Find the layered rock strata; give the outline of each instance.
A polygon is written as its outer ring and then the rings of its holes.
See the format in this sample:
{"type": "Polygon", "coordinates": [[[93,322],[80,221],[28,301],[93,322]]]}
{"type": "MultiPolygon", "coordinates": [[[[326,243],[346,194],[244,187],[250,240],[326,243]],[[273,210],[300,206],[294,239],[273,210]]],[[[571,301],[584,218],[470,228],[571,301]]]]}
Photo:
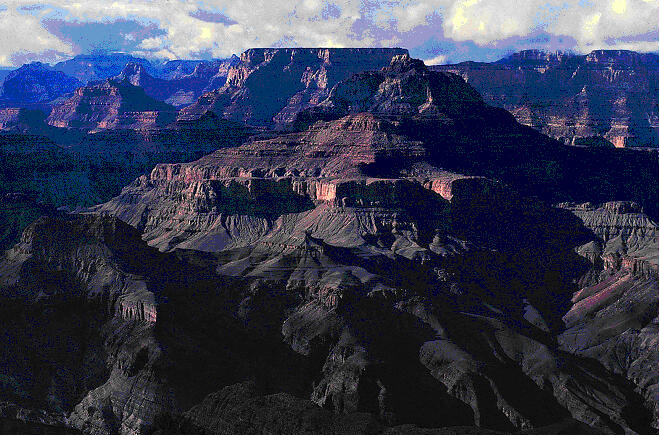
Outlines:
{"type": "Polygon", "coordinates": [[[224,86],[201,96],[196,103],[181,111],[180,119],[193,119],[199,117],[209,110],[227,119],[235,120],[254,125],[285,125],[291,122],[298,112],[323,100],[336,83],[358,72],[378,69],[389,64],[393,56],[405,53],[404,49],[377,49],[274,48],[270,49],[251,49],[241,54],[240,62],[229,69],[224,86]]]}
{"type": "Polygon", "coordinates": [[[98,84],[87,85],[76,90],[74,96],[54,107],[47,119],[48,124],[55,127],[79,129],[92,132],[102,130],[127,129],[142,130],[162,127],[175,120],[176,112],[172,106],[149,97],[143,90],[127,81],[108,80],[98,84]]]}
{"type": "Polygon", "coordinates": [[[550,53],[531,50],[521,52],[492,63],[466,62],[453,65],[433,66],[433,70],[457,73],[477,89],[488,103],[509,110],[520,123],[533,127],[546,134],[571,145],[631,147],[659,147],[659,115],[657,111],[659,67],[659,57],[653,53],[644,54],[621,50],[598,50],[585,55],[550,53]]]}

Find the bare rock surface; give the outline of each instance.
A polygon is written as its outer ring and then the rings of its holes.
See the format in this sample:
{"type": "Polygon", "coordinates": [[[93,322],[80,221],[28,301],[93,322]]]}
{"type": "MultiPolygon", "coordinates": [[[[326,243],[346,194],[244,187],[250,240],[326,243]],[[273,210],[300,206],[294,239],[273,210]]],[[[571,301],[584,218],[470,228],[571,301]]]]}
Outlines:
{"type": "Polygon", "coordinates": [[[77,89],[73,97],[55,106],[46,120],[49,125],[62,128],[74,128],[89,131],[95,131],[111,129],[147,129],[161,127],[173,121],[176,117],[176,113],[173,107],[165,103],[158,101],[147,95],[143,89],[132,84],[127,80],[115,80],[109,79],[103,82],[89,85],[77,89]]]}
{"type": "Polygon", "coordinates": [[[163,101],[176,107],[188,106],[196,101],[203,91],[218,89],[224,84],[230,68],[238,60],[231,59],[224,61],[207,62],[199,63],[189,74],[171,75],[169,79],[160,78],[152,76],[142,64],[129,62],[115,79],[120,80],[128,80],[132,85],[142,87],[146,94],[159,101],[163,101]]]}
{"type": "Polygon", "coordinates": [[[626,202],[611,202],[603,204],[564,204],[598,236],[595,240],[579,248],[578,252],[592,262],[592,270],[579,281],[583,287],[573,295],[571,309],[564,317],[567,328],[558,339],[564,348],[576,353],[596,359],[614,372],[622,374],[633,381],[646,399],[646,406],[653,410],[655,423],[659,412],[657,407],[659,350],[657,310],[659,306],[658,226],[642,212],[638,204],[626,202]]]}
{"type": "Polygon", "coordinates": [[[284,125],[290,122],[298,112],[323,100],[338,81],[348,78],[354,73],[381,68],[389,63],[392,57],[407,52],[403,49],[370,49],[298,48],[273,48],[271,49],[249,49],[241,55],[240,62],[229,69],[225,86],[202,95],[196,103],[183,110],[179,116],[183,119],[197,118],[207,111],[212,111],[227,119],[237,120],[254,125],[284,125]]]}
{"type": "Polygon", "coordinates": [[[492,63],[466,62],[454,65],[432,66],[433,70],[450,72],[459,74],[481,93],[488,103],[509,110],[519,122],[537,129],[550,136],[572,145],[631,147],[658,147],[659,143],[657,133],[659,126],[657,83],[659,76],[659,57],[653,53],[644,54],[621,50],[597,50],[585,55],[577,55],[566,53],[547,53],[530,49],[492,63]]]}

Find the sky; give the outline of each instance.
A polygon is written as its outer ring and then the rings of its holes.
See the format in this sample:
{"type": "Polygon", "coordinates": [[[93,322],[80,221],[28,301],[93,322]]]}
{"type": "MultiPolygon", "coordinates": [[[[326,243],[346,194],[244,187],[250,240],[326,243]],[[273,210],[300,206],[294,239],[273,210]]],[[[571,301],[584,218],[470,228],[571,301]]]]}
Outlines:
{"type": "Polygon", "coordinates": [[[34,61],[53,63],[80,54],[99,52],[122,52],[152,59],[196,59],[225,58],[251,47],[403,47],[409,49],[412,56],[424,60],[427,64],[452,63],[467,60],[492,61],[523,49],[557,50],[584,53],[597,49],[627,49],[645,52],[659,52],[659,0],[406,0],[400,1],[352,0],[218,0],[200,1],[178,0],[85,0],[80,2],[57,0],[43,3],[21,0],[0,0],[0,66],[15,66],[34,61]]]}

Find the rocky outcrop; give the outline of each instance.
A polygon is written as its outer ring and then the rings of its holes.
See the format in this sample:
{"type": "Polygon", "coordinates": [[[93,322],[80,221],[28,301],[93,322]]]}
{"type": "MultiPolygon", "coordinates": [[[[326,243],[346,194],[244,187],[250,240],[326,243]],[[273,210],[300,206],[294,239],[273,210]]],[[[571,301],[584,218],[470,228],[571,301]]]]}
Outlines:
{"type": "Polygon", "coordinates": [[[202,95],[196,103],[181,111],[180,119],[193,119],[199,117],[209,110],[227,119],[235,120],[254,125],[285,125],[291,122],[298,112],[323,100],[337,81],[345,79],[358,72],[377,69],[387,65],[393,56],[407,52],[401,49],[349,49],[291,48],[273,49],[249,49],[241,55],[240,62],[229,69],[225,85],[219,89],[202,95]]]}
{"type": "Polygon", "coordinates": [[[3,326],[15,338],[29,333],[34,326],[30,311],[49,307],[53,310],[44,316],[55,327],[51,330],[44,330],[42,338],[32,343],[23,339],[3,341],[4,352],[24,355],[24,360],[14,361],[10,368],[17,390],[29,395],[43,409],[71,412],[73,405],[86,395],[84,412],[88,417],[83,425],[73,414],[67,422],[89,433],[134,433],[150,415],[142,400],[156,400],[157,385],[137,375],[136,365],[148,347],[155,351],[150,337],[155,320],[156,304],[153,285],[149,283],[144,264],[158,264],[158,254],[142,247],[138,234],[117,219],[97,217],[65,217],[61,218],[41,218],[29,227],[18,244],[5,253],[0,270],[3,305],[3,326]],[[119,431],[109,413],[113,409],[120,409],[127,415],[141,410],[134,420],[124,416],[123,427],[119,431]],[[140,399],[135,395],[126,395],[130,390],[137,392],[137,386],[142,386],[153,395],[140,399]],[[59,334],[68,334],[71,328],[79,330],[65,341],[54,339],[59,334]],[[61,307],[72,303],[78,308],[72,312],[62,311],[61,307]],[[9,300],[17,310],[11,313],[5,311],[9,300]],[[139,359],[132,372],[128,369],[133,358],[139,359]],[[41,355],[52,362],[38,365],[41,355]],[[95,405],[99,407],[99,414],[92,416],[95,405]],[[107,392],[108,396],[101,394],[99,390],[107,392]]]}
{"type": "Polygon", "coordinates": [[[38,110],[31,110],[19,107],[14,107],[10,108],[0,108],[0,131],[4,131],[37,134],[42,132],[46,129],[46,125],[45,121],[46,115],[42,112],[38,110]]]}
{"type": "Polygon", "coordinates": [[[41,216],[50,216],[58,214],[57,210],[53,207],[43,203],[36,201],[34,197],[19,193],[7,193],[0,197],[0,253],[11,247],[18,241],[25,227],[41,216]]]}
{"type": "Polygon", "coordinates": [[[642,54],[629,51],[616,51],[598,50],[586,55],[524,51],[492,63],[466,62],[454,65],[432,66],[433,70],[457,73],[481,93],[487,103],[509,110],[519,122],[537,129],[550,136],[572,145],[630,147],[659,147],[659,114],[656,109],[659,98],[657,91],[657,81],[659,77],[659,57],[652,53],[642,54]]]}
{"type": "Polygon", "coordinates": [[[199,63],[191,73],[166,80],[151,76],[143,65],[136,63],[130,63],[114,78],[119,81],[128,80],[132,85],[142,87],[146,94],[155,99],[178,107],[190,105],[196,101],[204,90],[213,90],[221,87],[226,79],[232,60],[207,63],[199,63]]]}
{"type": "Polygon", "coordinates": [[[64,95],[72,92],[82,84],[76,79],[39,62],[27,64],[10,73],[5,79],[0,88],[0,104],[12,106],[16,105],[20,106],[38,103],[48,103],[53,101],[64,95]]]}
{"type": "Polygon", "coordinates": [[[348,113],[367,112],[392,117],[405,117],[420,116],[451,125],[458,118],[481,115],[485,111],[486,107],[478,93],[459,78],[451,75],[434,73],[428,70],[422,61],[410,58],[409,54],[402,54],[394,57],[389,65],[379,70],[357,74],[337,84],[324,101],[300,114],[297,122],[308,122],[307,118],[315,119],[342,116],[348,113]]]}
{"type": "Polygon", "coordinates": [[[649,423],[643,410],[629,419],[623,410],[643,402],[629,382],[615,383],[607,372],[555,347],[553,337],[561,331],[563,314],[577,276],[586,266],[572,250],[590,237],[578,219],[566,211],[556,210],[519,196],[494,180],[451,173],[430,166],[424,146],[397,134],[395,123],[370,114],[353,114],[334,121],[320,121],[307,130],[219,151],[193,164],[160,166],[95,211],[115,214],[143,231],[145,239],[162,250],[182,248],[220,252],[209,259],[218,273],[255,282],[248,298],[242,300],[238,315],[261,320],[261,308],[274,295],[289,304],[287,314],[279,318],[284,342],[301,355],[319,361],[310,394],[311,401],[342,415],[368,410],[388,424],[415,423],[427,426],[470,424],[506,431],[542,426],[570,416],[611,434],[625,427],[641,430],[649,423]],[[388,149],[399,149],[400,171],[395,178],[375,178],[366,175],[388,149]],[[519,401],[509,380],[522,376],[527,395],[519,401]],[[255,283],[270,283],[290,295],[283,298],[272,286],[267,291],[255,283]],[[560,278],[551,271],[564,269],[569,264],[560,278]],[[406,372],[404,381],[395,373],[406,372]]]}
{"type": "Polygon", "coordinates": [[[154,72],[154,67],[148,60],[121,53],[112,53],[110,54],[84,54],[75,56],[74,58],[62,61],[54,65],[53,69],[63,72],[69,76],[74,77],[84,84],[96,81],[102,81],[113,77],[119,74],[128,63],[136,63],[142,65],[151,72],[154,72]]]}
{"type": "Polygon", "coordinates": [[[168,124],[175,119],[175,109],[168,104],[155,100],[138,87],[125,80],[109,80],[98,84],[90,85],[77,89],[73,97],[54,107],[47,119],[49,125],[62,128],[74,128],[93,132],[110,129],[129,129],[140,130],[157,128],[168,124]]]}
{"type": "Polygon", "coordinates": [[[76,431],[67,428],[65,422],[67,416],[61,413],[48,412],[42,409],[33,409],[25,408],[9,402],[0,402],[0,429],[5,433],[28,434],[31,429],[35,434],[46,433],[44,434],[52,433],[57,434],[76,433],[76,431]]]}
{"type": "Polygon", "coordinates": [[[25,381],[29,363],[10,367],[18,391],[25,390],[45,408],[59,406],[71,412],[67,422],[87,434],[140,434],[161,427],[169,414],[177,427],[217,431],[248,414],[251,425],[279,425],[298,420],[330,427],[365,420],[384,430],[411,430],[409,423],[430,427],[471,425],[508,431],[543,426],[571,416],[611,434],[626,426],[642,431],[643,420],[622,411],[638,398],[627,384],[613,382],[606,371],[554,348],[544,335],[522,320],[521,298],[533,298],[532,289],[523,289],[514,297],[502,297],[500,284],[483,280],[503,264],[476,247],[466,247],[440,233],[433,244],[455,245],[448,256],[437,256],[428,248],[425,256],[404,257],[403,239],[424,249],[423,218],[383,207],[394,219],[368,235],[369,221],[361,220],[364,231],[343,223],[343,234],[361,233],[361,243],[328,243],[317,236],[336,233],[327,217],[343,213],[359,215],[359,210],[323,205],[314,214],[282,218],[271,234],[248,246],[213,255],[184,251],[163,255],[145,245],[134,230],[112,217],[82,216],[40,220],[26,231],[20,243],[7,253],[0,266],[2,294],[14,311],[3,313],[3,327],[12,341],[2,344],[6,352],[32,355],[35,344],[56,363],[33,377],[36,386],[25,381]],[[68,334],[65,323],[79,332],[70,343],[51,342],[50,331],[36,344],[20,337],[39,327],[24,310],[57,326],[51,333],[68,334]],[[260,393],[243,395],[232,387],[201,401],[208,394],[242,379],[255,377],[260,393]],[[524,401],[519,401],[519,389],[509,383],[515,373],[516,385],[524,382],[524,401]],[[317,222],[294,244],[306,222],[317,222]],[[73,372],[86,374],[74,381],[65,377],[73,372]],[[238,281],[220,277],[227,274],[243,276],[238,281]],[[76,300],[77,311],[66,311],[72,300],[76,300]],[[319,413],[307,421],[306,413],[319,413]]]}
{"type": "Polygon", "coordinates": [[[426,153],[420,143],[408,140],[394,133],[389,123],[370,114],[348,116],[331,123],[319,123],[307,131],[249,143],[237,148],[220,150],[191,164],[156,166],[149,176],[138,179],[114,200],[95,209],[114,214],[144,231],[145,238],[165,250],[175,246],[216,250],[231,245],[236,237],[245,241],[254,240],[270,229],[277,217],[287,213],[298,213],[313,208],[315,204],[327,203],[345,207],[399,207],[415,189],[413,182],[365,177],[361,167],[383,159],[398,158],[409,163],[421,159],[426,153]]]}
{"type": "Polygon", "coordinates": [[[656,197],[657,191],[649,192],[657,180],[640,183],[625,178],[619,182],[616,173],[594,164],[605,159],[609,167],[639,165],[639,173],[651,177],[658,169],[651,155],[639,155],[632,152],[602,155],[591,150],[561,146],[519,125],[504,111],[488,107],[464,81],[452,75],[431,72],[420,62],[401,54],[380,71],[361,73],[337,84],[324,101],[298,115],[296,125],[308,127],[300,132],[253,140],[237,148],[220,150],[191,164],[157,166],[149,176],[137,180],[118,197],[97,209],[112,213],[144,231],[146,239],[163,250],[175,247],[219,249],[233,245],[234,235],[241,234],[259,237],[272,226],[273,220],[282,214],[301,211],[323,202],[349,206],[392,206],[391,198],[406,198],[405,183],[393,180],[401,178],[423,185],[446,199],[452,198],[454,186],[487,188],[489,182],[463,173],[484,174],[509,183],[528,194],[541,192],[548,201],[566,197],[656,197]],[[582,177],[572,170],[575,164],[584,161],[594,162],[585,170],[590,177],[582,177]],[[256,232],[242,230],[239,222],[250,222],[256,232]],[[614,186],[602,192],[599,185],[614,186]],[[191,241],[203,233],[202,239],[191,241]]]}
{"type": "Polygon", "coordinates": [[[564,204],[596,234],[597,239],[578,248],[578,252],[592,263],[592,269],[580,279],[581,289],[574,294],[571,307],[564,317],[567,328],[559,338],[561,344],[572,352],[599,360],[609,369],[632,380],[646,399],[646,406],[653,411],[655,423],[659,414],[656,400],[659,382],[655,369],[659,358],[658,321],[657,316],[659,293],[659,234],[657,225],[648,218],[637,204],[626,202],[611,202],[603,204],[564,204]]]}

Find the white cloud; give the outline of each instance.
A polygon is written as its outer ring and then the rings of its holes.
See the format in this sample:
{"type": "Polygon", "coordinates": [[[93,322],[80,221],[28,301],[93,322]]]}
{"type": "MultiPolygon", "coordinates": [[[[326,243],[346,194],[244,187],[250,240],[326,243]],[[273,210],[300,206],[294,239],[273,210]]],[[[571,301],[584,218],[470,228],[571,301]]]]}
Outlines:
{"type": "Polygon", "coordinates": [[[573,38],[577,48],[584,51],[595,48],[621,48],[652,49],[654,41],[634,36],[659,32],[659,0],[498,0],[211,0],[196,2],[181,0],[154,1],[150,0],[90,0],[75,2],[64,0],[51,0],[43,9],[33,13],[18,13],[18,7],[34,5],[34,0],[3,0],[7,10],[0,12],[0,64],[8,65],[18,52],[72,54],[70,44],[45,31],[38,20],[58,10],[61,19],[78,22],[109,22],[119,19],[155,23],[165,34],[156,36],[148,35],[138,44],[138,54],[179,58],[197,57],[203,54],[222,58],[254,46],[290,45],[301,46],[373,46],[396,45],[398,41],[420,45],[430,38],[452,42],[471,41],[480,46],[499,46],[512,38],[523,38],[540,32],[573,38]],[[200,10],[222,15],[227,20],[202,20],[200,10]],[[360,26],[360,31],[353,31],[355,25],[360,26]]]}
{"type": "Polygon", "coordinates": [[[659,51],[659,43],[656,39],[656,35],[659,30],[659,0],[607,0],[587,4],[575,3],[568,13],[563,14],[554,22],[546,27],[549,32],[573,36],[577,40],[578,48],[583,51],[599,48],[610,48],[643,50],[654,43],[653,51],[659,51]],[[641,38],[635,41],[636,36],[651,35],[654,31],[654,41],[641,38]]]}
{"type": "Polygon", "coordinates": [[[431,58],[422,60],[427,66],[435,65],[439,65],[446,64],[448,60],[448,59],[447,55],[443,54],[431,58]]]}
{"type": "Polygon", "coordinates": [[[0,12],[0,65],[11,65],[39,59],[56,60],[60,57],[72,54],[71,46],[57,38],[42,27],[37,16],[23,15],[12,8],[0,12]]]}

